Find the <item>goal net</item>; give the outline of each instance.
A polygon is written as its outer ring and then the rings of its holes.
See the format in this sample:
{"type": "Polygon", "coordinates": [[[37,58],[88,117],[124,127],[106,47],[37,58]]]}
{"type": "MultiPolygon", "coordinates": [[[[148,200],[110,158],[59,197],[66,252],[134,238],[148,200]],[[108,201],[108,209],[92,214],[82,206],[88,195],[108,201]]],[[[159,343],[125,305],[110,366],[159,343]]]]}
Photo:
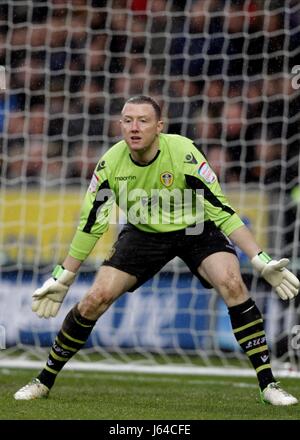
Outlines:
{"type": "MultiPolygon", "coordinates": [[[[6,90],[0,89],[0,160],[1,182],[0,207],[0,365],[41,365],[66,313],[85,293],[122,225],[111,225],[83,266],[57,317],[49,320],[39,319],[31,310],[31,294],[50,274],[55,265],[61,263],[66,255],[79,218],[80,207],[95,165],[104,152],[120,138],[119,113],[125,100],[135,94],[149,94],[161,103],[168,132],[188,136],[203,150],[216,173],[228,198],[255,235],[262,248],[274,257],[290,257],[289,267],[296,275],[299,270],[299,209],[300,203],[299,170],[300,5],[299,1],[253,0],[172,0],[36,0],[1,1],[0,10],[0,65],[5,67],[6,90]]],[[[99,320],[85,347],[69,364],[81,368],[139,368],[170,371],[200,371],[202,367],[221,367],[224,375],[233,365],[241,370],[249,365],[232,336],[227,309],[215,291],[205,289],[180,260],[175,259],[150,281],[133,293],[124,294],[99,320]]],[[[238,250],[243,277],[265,318],[267,336],[274,364],[298,370],[299,299],[288,303],[279,300],[263,281],[254,276],[246,256],[238,250]]]]}

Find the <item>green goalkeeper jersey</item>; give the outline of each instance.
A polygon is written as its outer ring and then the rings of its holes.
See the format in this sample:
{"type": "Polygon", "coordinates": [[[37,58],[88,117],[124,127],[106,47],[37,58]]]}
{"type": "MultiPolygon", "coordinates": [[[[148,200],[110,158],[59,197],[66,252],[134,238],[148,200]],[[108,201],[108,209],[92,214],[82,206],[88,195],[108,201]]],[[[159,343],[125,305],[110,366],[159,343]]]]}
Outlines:
{"type": "Polygon", "coordinates": [[[221,189],[216,177],[203,154],[196,148],[191,140],[183,136],[170,134],[159,134],[159,149],[152,161],[145,165],[138,164],[132,158],[129,150],[125,141],[120,141],[108,150],[97,164],[84,200],[79,224],[70,248],[70,255],[82,261],[87,257],[100,237],[108,228],[113,205],[116,202],[126,216],[126,221],[143,231],[160,233],[183,229],[208,220],[213,221],[227,236],[236,229],[243,225],[242,221],[229,204],[221,189]]]}

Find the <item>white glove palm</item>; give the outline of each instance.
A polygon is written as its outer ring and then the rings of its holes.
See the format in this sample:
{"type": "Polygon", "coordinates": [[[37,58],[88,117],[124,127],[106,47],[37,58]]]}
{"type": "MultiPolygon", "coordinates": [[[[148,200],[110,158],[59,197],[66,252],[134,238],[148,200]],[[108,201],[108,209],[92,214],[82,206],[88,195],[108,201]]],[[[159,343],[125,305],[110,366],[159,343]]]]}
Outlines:
{"type": "Polygon", "coordinates": [[[289,271],[286,267],[289,263],[289,259],[285,258],[278,260],[272,260],[265,252],[261,252],[253,258],[252,258],[251,262],[253,266],[268,283],[273,287],[280,298],[284,300],[291,299],[298,295],[300,284],[300,282],[296,276],[289,271]]]}
{"type": "Polygon", "coordinates": [[[61,266],[57,266],[52,273],[53,277],[50,278],[45,281],[41,288],[39,288],[33,293],[32,298],[32,311],[36,313],[40,317],[48,318],[51,316],[53,317],[57,315],[59,309],[70,286],[73,282],[76,276],[76,274],[65,269],[61,266]]]}

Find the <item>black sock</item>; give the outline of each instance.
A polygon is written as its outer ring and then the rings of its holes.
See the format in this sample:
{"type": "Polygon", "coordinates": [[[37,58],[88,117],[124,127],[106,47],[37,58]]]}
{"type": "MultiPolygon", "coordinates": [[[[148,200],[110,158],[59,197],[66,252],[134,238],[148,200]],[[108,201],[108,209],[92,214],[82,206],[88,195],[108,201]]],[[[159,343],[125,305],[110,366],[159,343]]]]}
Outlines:
{"type": "Polygon", "coordinates": [[[272,373],[269,356],[269,353],[261,314],[254,301],[250,298],[247,301],[241,304],[228,308],[229,313],[234,334],[238,342],[243,350],[247,355],[256,372],[260,387],[262,391],[270,383],[276,381],[272,373]]]}
{"type": "Polygon", "coordinates": [[[81,316],[76,305],[70,311],[66,316],[61,328],[53,344],[45,367],[38,376],[38,379],[50,389],[53,385],[58,373],[64,366],[69,359],[73,356],[84,346],[96,322],[87,319],[81,316]]]}

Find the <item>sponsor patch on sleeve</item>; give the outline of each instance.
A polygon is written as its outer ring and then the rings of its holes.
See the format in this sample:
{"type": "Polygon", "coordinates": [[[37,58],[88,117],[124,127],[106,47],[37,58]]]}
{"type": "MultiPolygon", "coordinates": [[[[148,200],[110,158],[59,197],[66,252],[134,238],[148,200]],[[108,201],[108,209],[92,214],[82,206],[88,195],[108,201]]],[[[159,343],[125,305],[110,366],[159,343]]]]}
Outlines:
{"type": "Polygon", "coordinates": [[[88,188],[88,191],[94,193],[96,190],[99,179],[95,173],[94,173],[91,179],[90,184],[88,188]]]}
{"type": "Polygon", "coordinates": [[[198,170],[198,174],[208,183],[213,183],[215,180],[216,182],[216,176],[215,174],[207,162],[202,162],[199,167],[198,170]]]}

